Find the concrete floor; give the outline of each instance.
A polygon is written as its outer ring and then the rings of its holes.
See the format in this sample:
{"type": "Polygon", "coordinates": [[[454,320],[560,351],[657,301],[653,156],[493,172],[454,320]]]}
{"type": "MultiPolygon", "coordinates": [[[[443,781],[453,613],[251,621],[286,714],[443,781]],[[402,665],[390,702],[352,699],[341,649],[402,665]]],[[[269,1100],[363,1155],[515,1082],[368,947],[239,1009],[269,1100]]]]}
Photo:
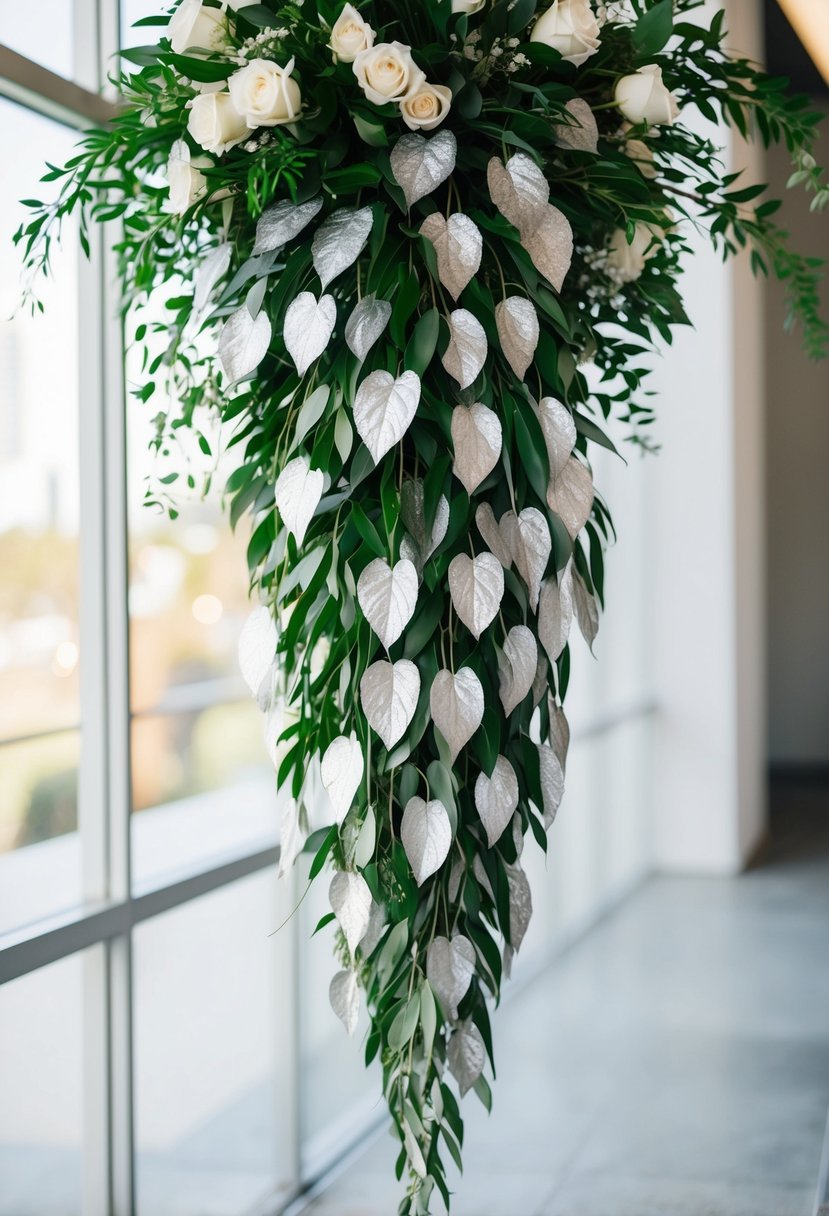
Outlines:
{"type": "MultiPolygon", "coordinates": [[[[651,881],[495,1017],[499,1068],[493,1115],[488,1119],[473,1094],[465,1100],[467,1126],[464,1179],[453,1177],[453,1216],[811,1216],[829,1098],[829,818],[826,796],[789,790],[775,817],[775,843],[765,865],[736,880],[663,878],[651,881]]],[[[400,1194],[393,1181],[394,1144],[384,1134],[307,1209],[307,1216],[393,1216],[400,1194]]]]}

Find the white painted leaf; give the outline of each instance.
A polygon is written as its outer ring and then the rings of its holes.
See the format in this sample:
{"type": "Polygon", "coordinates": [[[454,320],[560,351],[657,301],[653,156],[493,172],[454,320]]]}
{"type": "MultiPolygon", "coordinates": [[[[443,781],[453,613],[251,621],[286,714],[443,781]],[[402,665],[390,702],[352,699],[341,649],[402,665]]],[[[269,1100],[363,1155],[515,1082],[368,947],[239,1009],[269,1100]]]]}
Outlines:
{"type": "Polygon", "coordinates": [[[277,878],[282,878],[290,871],[306,840],[306,834],[303,829],[300,821],[299,806],[293,798],[284,797],[282,803],[280,811],[280,833],[279,842],[280,848],[277,878]]]}
{"type": "Polygon", "coordinates": [[[238,648],[238,660],[241,673],[252,694],[258,696],[262,684],[271,671],[274,661],[278,639],[277,629],[270,608],[263,605],[254,609],[248,617],[239,635],[238,648]]]}
{"type": "Polygon", "coordinates": [[[517,858],[519,861],[523,853],[524,845],[524,832],[523,825],[520,813],[517,810],[513,817],[512,824],[512,829],[513,841],[517,858]]]}
{"type": "Polygon", "coordinates": [[[554,133],[558,145],[569,149],[594,153],[597,151],[599,135],[596,120],[588,103],[583,98],[572,98],[564,104],[572,120],[554,124],[554,133]]]}
{"type": "Polygon", "coordinates": [[[456,301],[464,289],[476,274],[480,266],[482,251],[482,235],[476,224],[466,214],[454,213],[447,219],[439,212],[432,212],[424,221],[420,228],[420,235],[429,240],[435,249],[439,280],[456,301]]]}
{"type": "Polygon", "coordinates": [[[393,176],[403,191],[406,202],[409,208],[417,201],[429,194],[450,176],[455,167],[457,147],[456,139],[452,131],[444,130],[428,139],[415,133],[402,136],[395,145],[390,156],[390,164],[393,176]]]}
{"type": "Polygon", "coordinates": [[[556,703],[551,694],[549,700],[549,713],[550,721],[549,738],[550,744],[561,765],[563,771],[566,771],[566,763],[570,740],[570,728],[562,706],[556,703]]]}
{"type": "Polygon", "coordinates": [[[491,506],[487,501],[477,507],[475,517],[477,526],[482,537],[492,553],[497,557],[504,569],[509,569],[512,564],[512,554],[510,549],[503,539],[491,506]]]}
{"type": "Polygon", "coordinates": [[[485,707],[483,690],[479,678],[470,667],[462,667],[455,675],[447,669],[440,670],[435,677],[430,690],[430,709],[433,722],[448,745],[453,764],[462,749],[472,737],[482,722],[485,707]]]}
{"type": "Polygon", "coordinates": [[[343,970],[336,973],[331,981],[329,989],[329,998],[332,1010],[342,1022],[349,1036],[353,1036],[359,1020],[360,1004],[359,986],[356,973],[351,970],[343,970]]]}
{"type": "Polygon", "coordinates": [[[578,572],[574,570],[573,577],[573,597],[575,616],[581,632],[591,651],[599,629],[599,613],[597,601],[588,590],[586,585],[578,572]]]}
{"type": "Polygon", "coordinates": [[[450,333],[450,341],[441,358],[442,364],[447,373],[457,381],[461,389],[469,387],[478,377],[486,361],[488,345],[484,329],[472,313],[465,309],[456,309],[449,314],[447,321],[450,333]]]}
{"type": "Polygon", "coordinates": [[[483,1072],[486,1054],[483,1039],[476,1025],[471,1021],[463,1021],[452,1034],[447,1049],[447,1060],[450,1070],[458,1085],[462,1098],[473,1087],[483,1072]]]}
{"type": "Polygon", "coordinates": [[[540,704],[548,690],[548,674],[549,664],[543,650],[539,649],[536,673],[533,683],[532,690],[532,697],[533,707],[535,708],[540,704]]]}
{"type": "Polygon", "coordinates": [[[412,562],[405,559],[398,562],[393,568],[383,558],[376,558],[368,564],[360,574],[357,584],[357,597],[367,621],[387,650],[399,638],[415,611],[418,593],[418,579],[416,569],[412,562]]]}
{"type": "Polygon", "coordinates": [[[388,750],[403,737],[415,713],[420,690],[420,675],[417,667],[410,660],[402,659],[393,664],[384,660],[373,663],[363,675],[360,686],[360,695],[362,707],[370,726],[380,737],[388,750]]]}
{"type": "Polygon", "coordinates": [[[439,800],[425,801],[416,795],[407,802],[401,822],[401,840],[418,887],[442,866],[448,855],[452,840],[452,828],[446,808],[439,800]]]}
{"type": "Polygon", "coordinates": [[[564,792],[564,771],[561,763],[553,748],[546,745],[537,745],[539,761],[540,779],[543,806],[542,807],[545,827],[549,829],[553,822],[562,800],[564,792]]]}
{"type": "Polygon", "coordinates": [[[328,346],[336,321],[336,305],[333,295],[322,295],[318,302],[312,292],[299,293],[287,309],[284,322],[283,337],[287,351],[295,363],[298,373],[301,377],[328,346]]]}
{"type": "Polygon", "coordinates": [[[505,715],[509,716],[528,694],[532,686],[537,668],[538,650],[535,636],[529,628],[523,625],[515,625],[508,633],[502,650],[498,652],[499,692],[505,715]]]}
{"type": "Polygon", "coordinates": [[[490,778],[482,771],[477,777],[474,789],[475,805],[485,830],[489,846],[494,845],[510,822],[518,804],[519,792],[517,778],[512,765],[504,756],[498,755],[490,778]]]}
{"type": "Polygon", "coordinates": [[[455,904],[459,895],[461,882],[465,872],[465,868],[464,861],[458,857],[453,864],[450,874],[447,886],[447,892],[450,904],[455,904]]]}
{"type": "Polygon", "coordinates": [[[508,159],[505,165],[497,156],[489,161],[487,172],[488,185],[491,199],[503,216],[520,231],[528,225],[532,225],[536,216],[549,201],[549,184],[543,172],[527,154],[519,152],[508,159]]]}
{"type": "Polygon", "coordinates": [[[495,894],[489,877],[479,854],[477,852],[473,859],[473,873],[479,885],[487,894],[492,901],[495,902],[495,894]]]}
{"type": "Polygon", "coordinates": [[[478,554],[474,559],[465,554],[458,554],[449,565],[448,577],[451,599],[457,615],[477,639],[497,615],[504,592],[504,578],[503,569],[497,558],[491,553],[478,554]]]}
{"type": "Polygon", "coordinates": [[[573,450],[577,436],[576,425],[570,410],[562,403],[551,397],[541,398],[538,407],[538,415],[548,454],[551,479],[555,479],[564,468],[573,450]]]}
{"type": "Polygon", "coordinates": [[[373,953],[383,936],[388,925],[385,906],[372,900],[368,928],[361,939],[359,947],[362,956],[365,960],[373,953]]]}
{"type": "Polygon", "coordinates": [[[470,495],[485,479],[497,464],[502,448],[502,427],[499,419],[493,411],[481,403],[475,403],[469,407],[459,405],[454,408],[451,421],[451,430],[454,454],[453,471],[470,495]]]}
{"type": "Polygon", "coordinates": [[[523,297],[514,295],[503,300],[495,307],[495,319],[499,340],[504,354],[511,368],[519,380],[523,380],[532,361],[538,344],[540,331],[537,311],[531,301],[523,297]]]}
{"type": "Polygon", "coordinates": [[[231,259],[231,247],[229,243],[224,242],[209,251],[198,267],[194,279],[193,313],[197,316],[205,309],[216,283],[224,276],[229,267],[231,259]]]}
{"type": "Polygon", "coordinates": [[[474,946],[463,934],[456,934],[450,939],[444,936],[436,936],[428,946],[426,962],[426,975],[446,1017],[456,1020],[458,1006],[469,989],[475,969],[476,956],[474,946]]]}
{"type": "Polygon", "coordinates": [[[258,367],[268,350],[272,335],[272,327],[266,312],[260,311],[254,321],[246,305],[242,305],[226,321],[219,339],[219,356],[228,382],[233,383],[251,374],[258,367]]]}
{"type": "Polygon", "coordinates": [[[320,770],[321,780],[333,807],[337,823],[341,823],[352,806],[364,774],[364,760],[362,751],[353,731],[350,736],[341,735],[335,738],[328,747],[322,758],[320,770]]]}
{"type": "Polygon", "coordinates": [[[541,584],[552,550],[552,541],[548,524],[542,512],[534,507],[523,509],[517,517],[513,511],[506,512],[499,522],[499,529],[503,542],[509,549],[517,570],[527,585],[530,605],[533,611],[537,610],[541,584]]]}
{"type": "Polygon", "coordinates": [[[449,503],[443,494],[439,498],[431,531],[427,537],[424,497],[424,484],[422,480],[407,478],[403,483],[401,491],[401,517],[418,552],[418,559],[414,564],[420,569],[443,541],[447,533],[449,521],[449,503]]]}
{"type": "Polygon", "coordinates": [[[549,482],[547,494],[547,502],[551,509],[559,516],[571,538],[576,538],[590,516],[594,495],[593,482],[590,470],[575,457],[571,456],[559,474],[549,482]]]}
{"type": "Polygon", "coordinates": [[[375,294],[371,293],[358,302],[349,316],[345,329],[345,341],[352,352],[360,361],[364,360],[369,351],[384,331],[391,315],[392,307],[388,301],[377,299],[375,294]]]}
{"type": "Polygon", "coordinates": [[[368,927],[371,907],[371,894],[365,879],[358,873],[350,871],[338,871],[332,878],[329,888],[329,901],[352,955],[368,927]]]}
{"type": "Polygon", "coordinates": [[[531,889],[527,876],[520,864],[505,865],[508,881],[509,903],[510,945],[515,952],[519,951],[529,925],[533,911],[531,889]]]}
{"type": "Polygon", "coordinates": [[[421,389],[419,377],[413,371],[405,371],[396,380],[388,371],[378,370],[371,373],[360,385],[355,396],[354,409],[354,421],[358,432],[371,453],[376,464],[403,437],[417,412],[421,389]]]}
{"type": "Polygon", "coordinates": [[[298,235],[318,214],[323,204],[323,196],[317,196],[307,202],[297,205],[287,200],[281,201],[265,210],[257,223],[255,244],[253,250],[253,254],[260,254],[278,249],[298,235]]]}
{"type": "Polygon", "coordinates": [[[335,278],[354,263],[362,251],[368,239],[373,223],[373,210],[367,206],[357,210],[350,208],[341,208],[331,213],[320,226],[314,235],[311,246],[313,265],[321,281],[322,291],[335,278]]]}
{"type": "Polygon", "coordinates": [[[376,818],[373,807],[369,806],[358,832],[354,852],[354,865],[363,870],[371,861],[375,852],[377,832],[376,818]]]}
{"type": "Polygon", "coordinates": [[[561,290],[572,261],[574,242],[572,227],[564,213],[548,203],[541,213],[536,217],[532,228],[521,230],[521,243],[536,268],[552,285],[557,292],[561,290]]]}
{"type": "Polygon", "coordinates": [[[302,545],[308,526],[320,501],[324,485],[324,476],[321,470],[312,470],[307,459],[303,457],[296,457],[287,464],[277,479],[274,489],[274,500],[285,527],[294,535],[298,547],[302,545]]]}
{"type": "Polygon", "coordinates": [[[572,582],[572,562],[568,564],[560,574],[558,583],[553,576],[543,583],[539,601],[538,618],[538,636],[551,662],[555,662],[563,651],[567,643],[574,613],[572,582]]]}
{"type": "Polygon", "coordinates": [[[415,1134],[408,1120],[404,1118],[402,1123],[403,1131],[403,1144],[410,1169],[418,1178],[425,1179],[427,1175],[427,1168],[423,1153],[415,1134]]]}

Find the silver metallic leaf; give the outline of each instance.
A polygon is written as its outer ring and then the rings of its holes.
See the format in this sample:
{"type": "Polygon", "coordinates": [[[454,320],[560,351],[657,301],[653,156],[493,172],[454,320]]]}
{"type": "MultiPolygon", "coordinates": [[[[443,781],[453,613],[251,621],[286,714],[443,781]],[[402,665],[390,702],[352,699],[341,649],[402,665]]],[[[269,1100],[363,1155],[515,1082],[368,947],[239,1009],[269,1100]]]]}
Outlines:
{"type": "Polygon", "coordinates": [[[541,584],[552,550],[552,541],[548,524],[543,514],[536,508],[530,507],[523,509],[517,517],[513,511],[506,512],[499,522],[499,530],[504,543],[509,549],[516,567],[527,586],[530,605],[533,611],[537,610],[541,584]]]}
{"type": "Polygon", "coordinates": [[[257,223],[255,244],[253,250],[254,255],[277,250],[296,236],[316,217],[323,205],[323,196],[317,196],[307,202],[297,205],[285,200],[279,202],[265,210],[257,223]]]}
{"type": "Polygon", "coordinates": [[[396,380],[388,371],[378,370],[371,373],[360,385],[355,395],[354,408],[354,422],[358,432],[371,453],[376,464],[403,437],[415,416],[420,398],[420,379],[413,371],[404,371],[396,380]]]}
{"type": "Polygon", "coordinates": [[[320,768],[321,780],[333,807],[337,823],[341,823],[352,806],[364,774],[364,759],[360,745],[353,731],[350,736],[338,735],[328,747],[322,758],[320,768]]]}
{"type": "Polygon", "coordinates": [[[308,526],[320,501],[324,485],[324,476],[321,470],[312,470],[306,457],[296,457],[287,464],[277,479],[274,489],[274,500],[285,527],[294,535],[298,547],[302,545],[308,526]]]}
{"type": "Polygon", "coordinates": [[[475,515],[476,524],[481,535],[490,550],[498,559],[504,569],[509,569],[512,564],[512,554],[510,549],[503,539],[491,506],[487,501],[477,507],[475,515]]]}
{"type": "Polygon", "coordinates": [[[544,397],[539,403],[537,412],[548,454],[551,479],[555,479],[566,465],[576,443],[577,434],[575,422],[569,409],[562,403],[551,397],[544,397]]]}
{"type": "Polygon", "coordinates": [[[482,251],[482,235],[476,224],[464,213],[454,213],[447,219],[439,212],[434,212],[425,219],[420,228],[420,235],[429,240],[435,249],[439,280],[456,301],[480,267],[482,251]]]}
{"type": "Polygon", "coordinates": [[[329,1000],[333,1011],[342,1022],[349,1036],[353,1036],[359,1020],[360,1004],[359,987],[356,972],[349,970],[343,970],[336,973],[332,979],[329,988],[329,1000]]]}
{"type": "Polygon", "coordinates": [[[564,107],[571,117],[571,121],[566,121],[554,124],[554,134],[558,146],[574,150],[595,153],[598,147],[599,134],[596,120],[588,103],[582,98],[573,98],[566,102],[564,107]]]}
{"type": "Polygon", "coordinates": [[[567,643],[574,613],[572,582],[572,562],[568,562],[567,566],[560,574],[558,583],[553,576],[543,583],[539,602],[538,617],[538,636],[551,662],[555,662],[563,651],[567,643]]]}
{"type": "Polygon", "coordinates": [[[418,578],[415,566],[406,559],[397,562],[393,568],[383,558],[376,558],[368,564],[360,574],[357,584],[357,595],[360,606],[369,624],[387,650],[399,638],[415,611],[418,593],[418,578]]]}
{"type": "Polygon", "coordinates": [[[547,204],[541,213],[536,216],[532,228],[521,229],[521,243],[536,268],[552,285],[557,292],[561,290],[572,261],[574,242],[572,228],[565,214],[551,204],[547,204]]]}
{"type": "Polygon", "coordinates": [[[458,1016],[458,1006],[469,989],[475,969],[476,955],[473,944],[463,934],[454,934],[451,939],[444,936],[436,936],[428,946],[426,962],[426,975],[446,1017],[453,1020],[458,1016]]]}
{"type": "Polygon", "coordinates": [[[503,568],[495,556],[490,553],[478,554],[474,559],[465,554],[458,554],[450,563],[448,573],[450,593],[454,609],[461,620],[477,639],[497,615],[504,592],[504,579],[503,568]]]}
{"type": "Polygon", "coordinates": [[[441,358],[442,364],[447,373],[457,381],[461,389],[469,387],[478,377],[486,361],[488,345],[483,327],[470,311],[464,309],[456,309],[449,314],[447,321],[450,333],[450,340],[441,358]]]}
{"type": "Polygon", "coordinates": [[[518,804],[519,792],[517,778],[512,765],[503,755],[498,755],[490,778],[483,772],[479,773],[475,783],[474,794],[475,805],[487,836],[487,840],[490,847],[494,845],[510,822],[518,804]]]}
{"type": "Polygon", "coordinates": [[[536,672],[532,688],[532,700],[534,709],[540,704],[548,690],[548,674],[549,664],[543,650],[538,650],[538,659],[536,672]]]}
{"type": "Polygon", "coordinates": [[[365,960],[373,953],[383,936],[388,925],[386,910],[385,906],[372,900],[368,928],[361,939],[359,947],[362,956],[365,960]]]}
{"type": "Polygon", "coordinates": [[[469,495],[482,483],[497,464],[502,448],[502,428],[499,418],[490,408],[479,402],[469,407],[459,405],[454,408],[451,421],[451,428],[454,456],[453,471],[463,485],[469,495]]]}
{"type": "Polygon", "coordinates": [[[223,277],[230,265],[232,249],[229,243],[225,242],[211,249],[199,265],[194,277],[193,314],[197,317],[206,307],[216,283],[223,277]]]}
{"type": "Polygon", "coordinates": [[[451,870],[447,886],[447,893],[451,905],[457,901],[460,890],[461,882],[464,876],[466,867],[462,858],[456,858],[451,870]]]}
{"type": "Polygon", "coordinates": [[[304,375],[310,366],[327,349],[336,321],[336,305],[333,295],[322,295],[318,302],[313,293],[305,291],[299,294],[292,302],[286,311],[283,330],[283,340],[300,376],[304,375]]]}
{"type": "Polygon", "coordinates": [[[278,639],[277,630],[270,607],[262,605],[254,609],[248,617],[240,633],[238,643],[238,660],[241,673],[252,694],[258,696],[263,683],[270,674],[273,666],[278,639]]]}
{"type": "Polygon", "coordinates": [[[291,798],[285,797],[280,808],[280,835],[279,839],[280,849],[277,877],[282,878],[290,871],[305,842],[306,836],[300,821],[299,808],[295,800],[291,798]]]}
{"type": "Polygon", "coordinates": [[[407,802],[401,822],[401,841],[416,881],[419,886],[442,866],[448,855],[452,840],[452,828],[446,808],[439,800],[425,801],[416,795],[407,802]]]}
{"type": "Polygon", "coordinates": [[[564,794],[564,769],[554,749],[546,745],[536,745],[539,759],[540,781],[542,795],[544,823],[547,829],[552,825],[564,794]]]}
{"type": "Polygon", "coordinates": [[[364,248],[372,228],[373,214],[371,207],[366,206],[357,210],[350,208],[340,208],[331,213],[315,232],[311,247],[313,264],[324,290],[332,280],[354,263],[364,248]]]}
{"type": "Polygon", "coordinates": [[[549,698],[549,714],[550,720],[549,741],[561,765],[563,771],[566,771],[566,763],[570,740],[570,728],[562,706],[556,703],[551,694],[549,698]]]}
{"type": "Polygon", "coordinates": [[[472,869],[479,886],[484,890],[492,901],[495,902],[495,894],[490,880],[480,855],[476,853],[473,858],[473,862],[472,869]]]}
{"type": "Polygon", "coordinates": [[[502,649],[498,654],[499,686],[499,694],[506,716],[510,715],[523,700],[531,689],[537,668],[538,650],[535,636],[529,628],[523,625],[516,625],[509,630],[502,649]]]}
{"type": "Polygon", "coordinates": [[[547,502],[551,509],[559,516],[571,538],[576,538],[590,516],[594,497],[593,479],[589,469],[574,456],[571,456],[560,473],[549,482],[547,493],[547,502]]]}
{"type": "Polygon", "coordinates": [[[377,300],[375,293],[370,293],[357,303],[349,317],[345,329],[345,339],[348,346],[357,359],[364,360],[369,351],[384,331],[391,315],[392,307],[388,300],[377,300]]]}
{"type": "Polygon", "coordinates": [[[458,1085],[462,1098],[473,1087],[483,1071],[485,1060],[485,1046],[479,1030],[472,1020],[462,1022],[451,1036],[447,1049],[447,1060],[449,1068],[458,1085]]]}
{"type": "Polygon", "coordinates": [[[488,185],[491,199],[503,216],[520,231],[524,228],[534,226],[536,215],[549,201],[549,183],[541,170],[527,154],[519,152],[508,159],[505,165],[497,156],[489,161],[487,172],[488,185]]]}
{"type": "Polygon", "coordinates": [[[268,350],[272,335],[271,323],[265,311],[260,311],[254,320],[246,305],[242,306],[229,316],[222,330],[219,340],[219,356],[228,382],[233,383],[251,374],[258,367],[268,350]]]}
{"type": "Polygon", "coordinates": [[[483,690],[479,678],[470,667],[462,667],[456,674],[446,669],[439,670],[433,681],[430,691],[430,709],[433,722],[448,745],[453,764],[464,745],[470,740],[481,724],[485,707],[483,690]]]}
{"type": "Polygon", "coordinates": [[[329,901],[352,955],[368,927],[372,899],[370,891],[364,878],[358,873],[350,871],[338,871],[332,878],[329,888],[329,901]]]}
{"type": "Polygon", "coordinates": [[[409,208],[417,201],[429,194],[448,178],[455,168],[457,144],[454,134],[445,129],[429,139],[414,133],[402,136],[395,145],[389,158],[392,174],[403,191],[406,202],[409,208]]]}
{"type": "Polygon", "coordinates": [[[508,880],[509,896],[510,945],[515,952],[519,951],[529,925],[533,911],[531,889],[526,874],[520,864],[505,865],[508,880]]]}
{"type": "Polygon", "coordinates": [[[599,613],[597,601],[588,590],[586,585],[578,572],[574,570],[573,579],[573,595],[575,615],[581,632],[591,651],[599,629],[599,613]]]}
{"type": "Polygon", "coordinates": [[[531,301],[521,296],[514,295],[506,298],[497,305],[494,312],[497,331],[502,350],[511,368],[519,380],[523,380],[532,361],[538,344],[540,331],[537,311],[531,301]]]}
{"type": "Polygon", "coordinates": [[[382,659],[370,665],[362,677],[360,685],[360,695],[362,707],[370,726],[379,735],[388,750],[403,737],[415,713],[420,690],[420,674],[418,668],[410,660],[402,659],[393,664],[382,659]]]}
{"type": "Polygon", "coordinates": [[[440,545],[447,534],[449,520],[449,502],[443,494],[439,498],[431,531],[427,536],[424,497],[424,484],[422,480],[407,478],[403,483],[401,490],[401,517],[418,551],[419,560],[414,563],[420,569],[440,545]]]}

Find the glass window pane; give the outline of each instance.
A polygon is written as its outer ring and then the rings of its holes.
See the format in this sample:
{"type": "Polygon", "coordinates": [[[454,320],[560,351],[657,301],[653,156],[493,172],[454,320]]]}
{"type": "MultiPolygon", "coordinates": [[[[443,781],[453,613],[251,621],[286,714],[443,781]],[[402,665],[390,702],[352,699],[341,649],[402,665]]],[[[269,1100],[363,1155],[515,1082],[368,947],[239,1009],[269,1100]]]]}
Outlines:
{"type": "Polygon", "coordinates": [[[0,1216],[81,1216],[83,1077],[83,974],[86,958],[76,954],[0,987],[0,1216]]]}
{"type": "Polygon", "coordinates": [[[273,933],[291,905],[289,891],[278,892],[275,873],[270,869],[139,925],[134,934],[137,1186],[139,1216],[241,1216],[271,1196],[284,1197],[292,1168],[290,1079],[291,1059],[285,1022],[291,1006],[288,936],[273,933]]]}
{"type": "MultiPolygon", "coordinates": [[[[63,251],[54,249],[54,276],[37,284],[46,312],[33,318],[23,308],[14,316],[22,281],[20,253],[7,238],[0,241],[0,517],[0,717],[0,920],[7,918],[19,892],[25,896],[28,920],[76,902],[80,892],[79,856],[73,841],[76,822],[79,702],[78,254],[72,224],[66,230],[63,251]]],[[[17,201],[55,188],[38,183],[46,160],[59,164],[69,156],[76,136],[58,124],[0,98],[0,157],[5,168],[0,183],[0,233],[11,234],[28,213],[17,201]]],[[[50,28],[38,10],[38,29],[50,28]]]]}
{"type": "Polygon", "coordinates": [[[38,0],[37,6],[12,4],[6,0],[2,6],[2,25],[0,29],[0,40],[4,45],[66,78],[71,78],[73,74],[74,45],[72,0],[38,0]]]}

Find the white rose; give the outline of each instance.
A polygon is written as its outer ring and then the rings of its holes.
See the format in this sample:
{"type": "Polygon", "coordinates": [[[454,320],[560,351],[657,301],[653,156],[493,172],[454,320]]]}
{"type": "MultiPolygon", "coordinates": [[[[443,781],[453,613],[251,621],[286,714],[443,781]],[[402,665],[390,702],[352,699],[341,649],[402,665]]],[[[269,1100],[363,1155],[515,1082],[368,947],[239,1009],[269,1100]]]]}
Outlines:
{"type": "Polygon", "coordinates": [[[485,6],[487,0],[452,0],[452,13],[470,15],[477,13],[485,6]]]}
{"type": "Polygon", "coordinates": [[[649,125],[672,124],[678,116],[679,108],[675,99],[663,82],[661,68],[655,65],[648,65],[629,75],[623,77],[618,80],[615,89],[615,101],[625,118],[634,124],[646,123],[649,125]]]}
{"type": "Polygon", "coordinates": [[[551,8],[541,15],[533,27],[530,40],[543,43],[560,53],[563,59],[579,66],[598,50],[600,45],[600,26],[588,0],[555,0],[551,8]]]}
{"type": "Polygon", "coordinates": [[[253,60],[230,77],[228,84],[229,93],[237,113],[243,116],[249,127],[276,126],[294,121],[300,114],[301,98],[299,86],[291,77],[294,65],[293,57],[284,68],[269,60],[259,59],[253,60]]]}
{"type": "Polygon", "coordinates": [[[173,211],[178,214],[185,212],[197,201],[204,196],[207,188],[207,182],[204,176],[191,161],[190,150],[185,141],[179,140],[172,145],[167,164],[167,179],[169,186],[170,203],[173,211]]]}
{"type": "Polygon", "coordinates": [[[400,103],[408,99],[425,81],[425,75],[415,64],[411,55],[411,48],[398,42],[380,44],[358,54],[353,63],[353,70],[367,98],[375,104],[400,103]]]}
{"type": "Polygon", "coordinates": [[[187,103],[190,113],[188,121],[188,129],[194,141],[207,151],[219,155],[238,144],[250,134],[250,130],[243,117],[238,114],[228,92],[220,92],[199,95],[187,103]]]}
{"type": "Polygon", "coordinates": [[[224,49],[227,45],[227,30],[224,12],[217,8],[206,7],[201,0],[183,0],[170,19],[167,32],[174,52],[180,54],[192,47],[215,51],[224,49]]]}
{"type": "Polygon", "coordinates": [[[645,267],[646,261],[656,253],[662,236],[660,231],[644,223],[637,223],[633,241],[628,243],[626,229],[618,228],[610,239],[607,266],[614,272],[613,276],[619,284],[629,283],[639,278],[645,267]]]}
{"type": "Polygon", "coordinates": [[[452,100],[452,90],[446,86],[423,83],[413,94],[400,104],[400,111],[404,122],[412,130],[419,129],[430,130],[438,126],[445,118],[449,112],[452,100]]]}
{"type": "Polygon", "coordinates": [[[627,139],[622,148],[626,155],[635,162],[642,175],[649,179],[657,178],[658,170],[654,163],[653,153],[651,149],[643,140],[635,139],[627,139]]]}
{"type": "Polygon", "coordinates": [[[339,17],[332,28],[329,46],[334,55],[335,60],[345,63],[352,63],[358,55],[374,46],[375,32],[349,2],[344,7],[339,17]]]}

